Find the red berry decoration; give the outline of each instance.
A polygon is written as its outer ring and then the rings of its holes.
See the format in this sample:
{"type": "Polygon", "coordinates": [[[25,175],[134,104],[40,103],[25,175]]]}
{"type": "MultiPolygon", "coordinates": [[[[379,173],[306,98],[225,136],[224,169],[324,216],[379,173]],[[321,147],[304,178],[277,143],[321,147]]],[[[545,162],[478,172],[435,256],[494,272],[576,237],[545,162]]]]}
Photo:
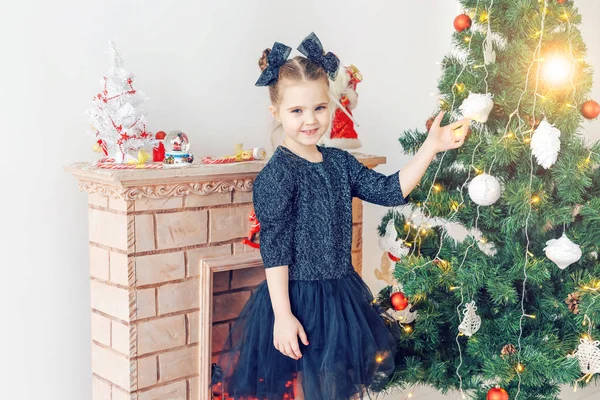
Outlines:
{"type": "Polygon", "coordinates": [[[582,106],[581,111],[583,116],[587,119],[593,119],[597,118],[600,114],[600,104],[597,102],[593,100],[587,100],[582,106]]]}
{"type": "Polygon", "coordinates": [[[407,308],[409,303],[408,304],[408,300],[402,292],[394,292],[390,297],[390,302],[393,309],[397,311],[401,311],[407,308]]]}
{"type": "Polygon", "coordinates": [[[557,0],[558,5],[559,4],[563,4],[566,3],[566,0],[557,0]]]}
{"type": "Polygon", "coordinates": [[[509,400],[509,398],[508,394],[505,389],[498,387],[500,386],[496,386],[496,387],[489,390],[487,394],[486,400],[509,400]]]}
{"type": "Polygon", "coordinates": [[[466,29],[470,28],[472,24],[472,20],[471,19],[468,15],[464,14],[459,14],[454,20],[454,27],[456,31],[461,32],[466,29]]]}

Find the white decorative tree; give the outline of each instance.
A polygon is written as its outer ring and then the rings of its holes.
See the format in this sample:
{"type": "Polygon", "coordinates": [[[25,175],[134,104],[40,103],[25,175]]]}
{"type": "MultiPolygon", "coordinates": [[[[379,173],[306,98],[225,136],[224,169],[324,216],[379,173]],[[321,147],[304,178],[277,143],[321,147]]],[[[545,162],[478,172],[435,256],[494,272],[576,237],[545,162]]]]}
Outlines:
{"type": "Polygon", "coordinates": [[[101,83],[101,91],[93,97],[94,107],[86,111],[91,119],[91,133],[96,141],[95,147],[101,149],[106,157],[102,160],[108,162],[123,163],[134,159],[128,152],[136,152],[153,142],[153,135],[146,130],[146,115],[136,108],[148,99],[144,93],[133,88],[134,75],[123,68],[123,61],[116,49],[113,42],[110,42],[109,54],[110,60],[110,69],[103,77],[101,83]]]}

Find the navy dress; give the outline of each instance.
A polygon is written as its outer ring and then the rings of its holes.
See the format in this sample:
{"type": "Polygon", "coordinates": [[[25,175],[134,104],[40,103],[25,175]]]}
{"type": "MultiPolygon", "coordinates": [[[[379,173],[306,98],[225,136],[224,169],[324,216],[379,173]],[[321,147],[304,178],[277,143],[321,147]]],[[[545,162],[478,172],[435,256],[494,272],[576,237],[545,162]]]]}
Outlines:
{"type": "Polygon", "coordinates": [[[254,291],[231,330],[217,364],[222,376],[222,389],[233,399],[266,399],[270,400],[293,399],[292,382],[300,372],[304,397],[308,400],[326,400],[349,399],[357,393],[374,393],[380,391],[393,372],[399,327],[374,301],[371,291],[353,268],[351,254],[352,224],[352,198],[357,197],[365,201],[385,206],[398,206],[406,203],[400,187],[398,173],[387,176],[364,166],[346,150],[317,146],[323,157],[323,162],[310,162],[283,146],[279,146],[254,181],[253,202],[260,229],[260,251],[265,268],[289,265],[289,294],[292,313],[304,327],[309,343],[307,347],[299,340],[302,357],[296,361],[280,353],[273,345],[274,316],[266,280],[262,282],[254,291]]]}

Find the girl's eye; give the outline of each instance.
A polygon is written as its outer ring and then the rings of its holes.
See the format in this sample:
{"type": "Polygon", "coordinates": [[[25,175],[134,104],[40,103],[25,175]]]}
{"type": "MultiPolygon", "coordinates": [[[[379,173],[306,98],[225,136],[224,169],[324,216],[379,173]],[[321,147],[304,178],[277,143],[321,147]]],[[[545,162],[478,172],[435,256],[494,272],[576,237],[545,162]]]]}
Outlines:
{"type": "Polygon", "coordinates": [[[301,109],[295,109],[290,112],[294,113],[300,113],[301,111],[301,109]]]}
{"type": "Polygon", "coordinates": [[[316,108],[316,111],[319,111],[324,110],[328,107],[324,106],[320,106],[316,108]]]}

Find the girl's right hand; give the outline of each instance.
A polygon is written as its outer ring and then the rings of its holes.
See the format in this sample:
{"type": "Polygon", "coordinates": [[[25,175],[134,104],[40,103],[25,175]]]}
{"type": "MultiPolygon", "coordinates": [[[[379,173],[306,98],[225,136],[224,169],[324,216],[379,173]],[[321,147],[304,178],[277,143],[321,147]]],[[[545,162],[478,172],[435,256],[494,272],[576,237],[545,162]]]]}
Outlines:
{"type": "Polygon", "coordinates": [[[275,348],[285,355],[297,360],[302,357],[299,347],[298,340],[298,335],[304,345],[308,345],[309,343],[303,327],[296,317],[291,313],[287,314],[275,317],[274,328],[274,341],[273,341],[275,348]]]}

